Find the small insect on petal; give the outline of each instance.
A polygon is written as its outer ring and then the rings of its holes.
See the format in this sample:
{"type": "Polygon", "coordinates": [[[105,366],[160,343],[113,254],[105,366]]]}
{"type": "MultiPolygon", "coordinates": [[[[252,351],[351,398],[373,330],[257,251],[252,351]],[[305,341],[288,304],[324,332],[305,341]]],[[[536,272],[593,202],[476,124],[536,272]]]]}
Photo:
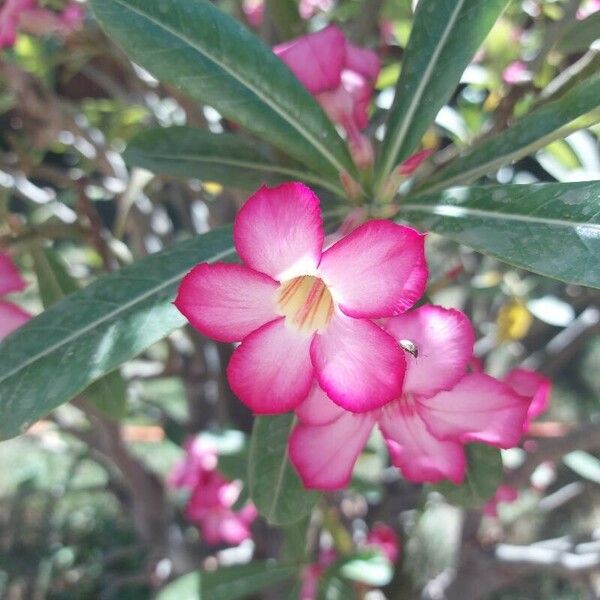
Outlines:
{"type": "Polygon", "coordinates": [[[416,345],[413,341],[406,339],[400,339],[399,344],[402,348],[402,349],[411,354],[414,358],[418,358],[418,349],[416,345]]]}

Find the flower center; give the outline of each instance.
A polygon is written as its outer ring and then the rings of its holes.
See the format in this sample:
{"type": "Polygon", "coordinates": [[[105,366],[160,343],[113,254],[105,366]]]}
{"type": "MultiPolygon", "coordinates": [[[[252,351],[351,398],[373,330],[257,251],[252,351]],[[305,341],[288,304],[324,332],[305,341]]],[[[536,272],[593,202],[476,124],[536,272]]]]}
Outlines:
{"type": "Polygon", "coordinates": [[[333,302],[332,297],[327,287],[322,280],[316,277],[307,275],[296,277],[282,283],[277,294],[277,304],[279,313],[286,318],[287,323],[306,333],[312,333],[326,327],[333,315],[333,302]]]}

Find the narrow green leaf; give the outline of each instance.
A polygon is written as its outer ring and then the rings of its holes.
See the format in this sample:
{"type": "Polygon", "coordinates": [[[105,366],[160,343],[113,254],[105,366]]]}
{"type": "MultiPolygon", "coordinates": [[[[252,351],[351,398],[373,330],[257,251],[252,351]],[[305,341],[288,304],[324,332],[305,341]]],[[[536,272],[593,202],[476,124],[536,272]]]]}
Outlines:
{"type": "Polygon", "coordinates": [[[502,480],[503,468],[500,451],[496,448],[480,444],[473,444],[466,447],[468,462],[468,468],[464,483],[458,486],[448,482],[444,482],[431,487],[443,495],[449,503],[470,508],[480,507],[494,495],[502,480]]]}
{"type": "Polygon", "coordinates": [[[299,567],[294,565],[282,565],[269,561],[255,561],[248,564],[220,568],[214,571],[189,574],[177,579],[168,585],[157,595],[156,600],[237,600],[251,596],[293,577],[298,573],[299,567]]]}
{"type": "Polygon", "coordinates": [[[288,458],[287,443],[294,424],[294,414],[285,414],[272,417],[259,417],[255,419],[250,445],[248,478],[251,497],[259,512],[271,523],[277,525],[291,524],[301,519],[310,512],[319,498],[319,494],[305,489],[288,458]]]}
{"type": "Polygon", "coordinates": [[[235,257],[230,227],[225,227],[177,244],[164,251],[147,257],[114,273],[102,277],[87,287],[68,296],[55,304],[0,343],[0,439],[15,436],[26,426],[84,390],[87,386],[118,367],[185,323],[184,319],[172,305],[178,284],[187,271],[198,262],[232,261],[235,257]]]}
{"type": "Polygon", "coordinates": [[[413,27],[403,62],[401,74],[397,84],[394,102],[390,110],[383,146],[376,167],[376,189],[380,189],[391,170],[414,151],[425,132],[457,86],[466,67],[507,4],[507,0],[420,0],[416,10],[413,27]]]}
{"type": "Polygon", "coordinates": [[[452,188],[441,193],[425,194],[408,198],[400,207],[399,217],[422,229],[433,231],[516,266],[563,281],[593,287],[600,287],[600,181],[591,182],[462,187],[452,188]]]}
{"type": "Polygon", "coordinates": [[[353,166],[345,144],[321,108],[288,69],[265,44],[239,23],[206,0],[92,0],[92,7],[102,27],[121,45],[131,58],[160,79],[171,83],[192,97],[215,108],[226,117],[242,125],[320,173],[337,180],[337,174],[343,170],[353,173],[353,166]]]}
{"type": "Polygon", "coordinates": [[[203,130],[186,127],[171,127],[148,130],[137,135],[130,141],[124,154],[124,158],[128,165],[142,167],[154,172],[178,177],[197,178],[253,191],[263,183],[274,184],[292,180],[299,180],[328,189],[339,196],[343,196],[343,191],[339,184],[309,172],[305,167],[297,163],[275,163],[255,144],[235,134],[214,134],[203,130]]]}
{"type": "MultiPolygon", "coordinates": [[[[66,266],[57,254],[50,249],[34,246],[31,251],[34,262],[34,269],[36,273],[40,295],[45,309],[57,302],[67,295],[78,290],[79,286],[77,282],[68,272],[66,266]]],[[[115,370],[92,384],[83,392],[83,396],[105,414],[116,419],[125,417],[127,404],[127,385],[119,371],[115,370]]]]}
{"type": "Polygon", "coordinates": [[[571,26],[560,39],[555,47],[559,52],[568,54],[586,51],[596,39],[600,39],[600,12],[596,12],[582,20],[574,20],[571,26]]]}
{"type": "Polygon", "coordinates": [[[511,127],[492,138],[483,140],[428,179],[418,190],[432,191],[458,184],[470,183],[502,166],[531,154],[555,140],[565,137],[572,132],[600,121],[600,73],[595,75],[579,83],[559,99],[544,105],[518,121],[511,127]]]}

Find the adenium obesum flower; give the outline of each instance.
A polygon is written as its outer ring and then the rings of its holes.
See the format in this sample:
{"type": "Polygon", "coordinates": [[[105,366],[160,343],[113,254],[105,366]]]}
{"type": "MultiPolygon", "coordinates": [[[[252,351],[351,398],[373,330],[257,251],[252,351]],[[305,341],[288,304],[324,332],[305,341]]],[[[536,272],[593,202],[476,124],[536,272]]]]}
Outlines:
{"type": "Polygon", "coordinates": [[[458,484],[464,479],[466,463],[463,445],[470,442],[480,442],[504,448],[515,446],[521,437],[530,399],[519,395],[508,385],[482,373],[465,373],[473,350],[474,333],[467,317],[459,311],[426,305],[386,321],[384,327],[406,351],[406,374],[402,394],[378,409],[358,414],[352,413],[333,403],[315,382],[308,398],[295,410],[299,423],[293,430],[289,443],[290,457],[306,487],[327,490],[345,487],[349,482],[354,464],[365,445],[374,426],[378,425],[386,442],[394,465],[401,470],[406,479],[418,482],[437,482],[446,478],[458,484]]]}
{"type": "Polygon", "coordinates": [[[15,304],[1,298],[6,294],[19,292],[24,290],[26,285],[10,256],[4,253],[0,253],[0,340],[7,336],[31,318],[31,315],[15,304]]]}
{"type": "Polygon", "coordinates": [[[214,448],[199,436],[187,442],[185,446],[186,452],[185,458],[175,466],[167,481],[172,487],[190,489],[191,494],[186,506],[185,513],[187,519],[200,527],[204,542],[215,545],[222,543],[236,545],[251,537],[250,526],[257,516],[256,508],[250,503],[237,512],[232,509],[240,494],[243,484],[239,481],[228,481],[217,469],[218,457],[214,448]]]}
{"type": "Polygon", "coordinates": [[[396,532],[389,526],[382,524],[376,524],[369,532],[366,538],[366,546],[376,548],[392,563],[396,562],[400,553],[400,548],[396,532]]]}
{"type": "Polygon", "coordinates": [[[73,0],[66,5],[60,13],[39,6],[38,0],[7,0],[0,10],[0,47],[10,47],[15,44],[18,31],[22,31],[35,35],[53,34],[67,35],[78,27],[83,21],[85,14],[81,4],[73,0]]]}
{"type": "Polygon", "coordinates": [[[424,236],[415,230],[383,220],[374,220],[359,226],[345,237],[324,250],[324,234],[318,198],[309,188],[299,183],[288,183],[272,188],[262,187],[247,201],[236,217],[233,230],[234,244],[244,264],[200,263],[182,281],[175,304],[199,332],[223,342],[241,342],[234,352],[227,370],[229,383],[238,397],[256,413],[276,414],[293,410],[306,398],[315,378],[333,402],[350,411],[363,412],[382,406],[400,395],[406,366],[405,354],[392,336],[372,321],[404,313],[422,295],[428,275],[424,254],[424,236]]]}
{"type": "Polygon", "coordinates": [[[340,29],[333,24],[322,30],[308,35],[302,36],[273,48],[276,55],[285,63],[323,108],[331,120],[341,125],[347,133],[350,149],[357,165],[361,167],[369,166],[373,161],[373,150],[370,140],[360,132],[368,126],[368,108],[370,104],[375,83],[380,72],[380,64],[377,54],[370,50],[357,47],[349,43],[340,29]]]}

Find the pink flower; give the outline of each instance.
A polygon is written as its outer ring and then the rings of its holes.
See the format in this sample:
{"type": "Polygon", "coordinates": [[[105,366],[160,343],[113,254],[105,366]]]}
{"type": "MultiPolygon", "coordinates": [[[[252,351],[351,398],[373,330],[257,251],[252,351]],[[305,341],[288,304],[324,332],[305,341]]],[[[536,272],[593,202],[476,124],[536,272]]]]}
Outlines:
{"type": "Polygon", "coordinates": [[[264,7],[264,0],[243,0],[242,9],[249,25],[254,28],[259,28],[263,22],[265,5],[264,7]]]}
{"type": "Polygon", "coordinates": [[[59,18],[65,32],[68,33],[75,30],[80,27],[84,20],[85,16],[85,11],[81,3],[75,1],[71,1],[64,8],[59,15],[59,18]]]}
{"type": "Polygon", "coordinates": [[[237,513],[232,508],[238,499],[242,488],[241,481],[229,481],[217,470],[218,460],[216,450],[200,436],[185,443],[186,456],[180,463],[176,464],[166,482],[173,487],[190,489],[192,492],[185,509],[186,518],[200,527],[204,541],[209,544],[227,543],[236,545],[251,537],[250,525],[257,516],[256,508],[252,504],[248,504],[237,513]]]}
{"type": "Polygon", "coordinates": [[[366,545],[379,549],[382,553],[391,563],[395,563],[398,558],[400,550],[397,536],[395,531],[389,526],[382,524],[376,524],[368,534],[366,540],[366,545]]]}
{"type": "Polygon", "coordinates": [[[347,133],[350,147],[357,165],[364,167],[373,163],[373,150],[370,140],[360,133],[368,124],[368,110],[380,68],[379,60],[375,52],[354,46],[348,42],[340,29],[333,25],[319,31],[276,46],[273,50],[321,105],[330,118],[335,122],[343,126],[347,133]]]}
{"type": "Polygon", "coordinates": [[[319,553],[318,561],[305,567],[301,576],[301,587],[299,600],[317,600],[318,596],[318,588],[319,580],[325,572],[337,559],[337,553],[332,549],[327,550],[320,550],[319,553]]]}
{"type": "Polygon", "coordinates": [[[516,368],[509,373],[503,380],[514,389],[513,390],[530,401],[527,417],[524,430],[528,431],[532,421],[538,416],[547,410],[552,386],[552,382],[544,376],[534,371],[522,368],[516,368]]]}
{"type": "Polygon", "coordinates": [[[507,66],[503,71],[502,76],[505,82],[512,85],[523,83],[532,80],[532,74],[527,67],[522,61],[514,61],[507,66]]]}
{"type": "Polygon", "coordinates": [[[518,490],[509,485],[500,485],[496,491],[494,496],[483,506],[483,512],[486,516],[497,517],[498,515],[498,505],[501,503],[513,503],[518,497],[518,490]]]}
{"type": "Polygon", "coordinates": [[[306,487],[327,490],[342,488],[348,484],[355,462],[377,423],[386,442],[394,465],[401,470],[406,479],[419,482],[438,482],[446,478],[457,484],[463,481],[466,466],[463,443],[480,442],[504,448],[516,445],[521,437],[528,406],[528,400],[517,394],[506,384],[484,374],[465,373],[472,354],[474,335],[470,322],[462,312],[427,305],[388,320],[384,327],[406,351],[407,364],[403,392],[397,398],[378,409],[358,414],[351,413],[333,403],[318,385],[314,385],[308,398],[296,410],[299,423],[291,434],[289,445],[290,457],[306,487]]]}
{"type": "Polygon", "coordinates": [[[334,402],[353,412],[369,411],[388,402],[400,394],[406,362],[402,351],[391,335],[371,320],[400,314],[412,306],[423,293],[427,278],[423,235],[413,229],[382,220],[368,221],[323,251],[324,233],[317,196],[302,183],[288,183],[273,188],[261,187],[237,214],[233,230],[235,247],[244,264],[199,264],[183,279],[175,304],[195,328],[206,335],[223,342],[242,342],[233,354],[227,370],[230,385],[239,398],[256,413],[275,414],[293,410],[308,396],[314,377],[334,402]]]}
{"type": "Polygon", "coordinates": [[[0,9],[0,48],[5,47],[12,47],[15,43],[20,20],[23,13],[35,9],[37,5],[36,0],[6,0],[4,4],[0,9]]]}
{"type": "Polygon", "coordinates": [[[0,253],[0,341],[18,328],[31,318],[31,315],[13,303],[2,299],[2,296],[11,293],[19,292],[24,290],[26,285],[9,255],[0,253]]]}

